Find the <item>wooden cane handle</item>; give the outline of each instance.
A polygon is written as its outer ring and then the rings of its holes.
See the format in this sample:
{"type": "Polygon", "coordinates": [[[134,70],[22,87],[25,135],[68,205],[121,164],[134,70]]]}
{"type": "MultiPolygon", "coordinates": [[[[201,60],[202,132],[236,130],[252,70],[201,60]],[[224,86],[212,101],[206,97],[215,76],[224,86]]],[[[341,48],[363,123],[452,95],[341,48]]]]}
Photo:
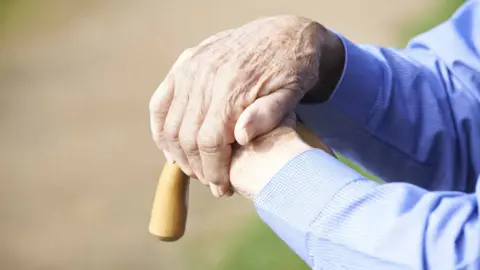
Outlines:
{"type": "Polygon", "coordinates": [[[160,240],[168,242],[175,241],[182,237],[185,231],[188,209],[188,196],[189,178],[180,168],[177,164],[166,162],[158,182],[152,209],[149,227],[149,232],[159,238],[160,240]]]}
{"type": "MultiPolygon", "coordinates": [[[[155,196],[149,227],[150,233],[156,236],[163,241],[175,241],[182,237],[185,231],[188,208],[188,195],[189,177],[180,169],[178,165],[166,162],[160,177],[155,196]]],[[[298,122],[296,131],[303,140],[308,144],[313,147],[322,149],[333,155],[334,155],[331,149],[320,141],[315,134],[303,125],[298,122]]]]}

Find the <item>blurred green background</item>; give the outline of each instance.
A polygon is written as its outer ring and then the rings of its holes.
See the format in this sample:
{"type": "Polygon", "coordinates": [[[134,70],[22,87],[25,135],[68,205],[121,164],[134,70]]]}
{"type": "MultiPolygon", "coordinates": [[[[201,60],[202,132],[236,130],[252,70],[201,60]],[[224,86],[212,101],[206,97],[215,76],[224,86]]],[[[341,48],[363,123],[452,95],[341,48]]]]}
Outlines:
{"type": "Polygon", "coordinates": [[[99,1],[87,0],[0,0],[0,148],[3,152],[0,156],[0,228],[2,235],[0,246],[0,267],[4,269],[217,269],[227,270],[248,269],[308,269],[258,218],[250,203],[240,198],[216,200],[200,185],[192,184],[187,233],[181,241],[169,244],[159,243],[146,232],[157,177],[164,161],[160,153],[156,151],[149,134],[147,104],[151,94],[181,51],[215,32],[242,24],[260,16],[290,13],[310,17],[344,34],[355,42],[375,43],[387,46],[404,46],[410,37],[426,30],[447,18],[463,0],[404,0],[272,1],[162,0],[99,1]]]}

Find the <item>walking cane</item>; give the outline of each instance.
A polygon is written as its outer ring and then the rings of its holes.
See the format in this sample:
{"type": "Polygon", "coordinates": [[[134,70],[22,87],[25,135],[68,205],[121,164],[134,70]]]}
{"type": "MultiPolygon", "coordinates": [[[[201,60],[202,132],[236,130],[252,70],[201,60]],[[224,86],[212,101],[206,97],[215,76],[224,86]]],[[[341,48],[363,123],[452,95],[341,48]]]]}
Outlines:
{"type": "MultiPolygon", "coordinates": [[[[188,197],[189,177],[180,169],[178,165],[166,162],[159,179],[154,200],[149,227],[149,232],[157,237],[162,241],[170,242],[175,241],[182,237],[185,231],[188,209],[188,197]]],[[[303,140],[312,147],[322,149],[333,155],[333,151],[320,141],[315,134],[303,125],[297,122],[296,131],[303,140]]]]}

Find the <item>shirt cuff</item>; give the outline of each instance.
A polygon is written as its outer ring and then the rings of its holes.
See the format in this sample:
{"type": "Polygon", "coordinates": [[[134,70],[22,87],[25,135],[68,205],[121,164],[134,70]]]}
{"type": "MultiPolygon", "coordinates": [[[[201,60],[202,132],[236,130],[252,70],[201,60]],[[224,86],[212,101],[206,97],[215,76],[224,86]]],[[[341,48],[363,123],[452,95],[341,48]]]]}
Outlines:
{"type": "Polygon", "coordinates": [[[353,128],[363,128],[368,122],[376,103],[378,93],[382,87],[383,76],[384,78],[382,64],[376,56],[367,50],[358,45],[356,45],[341,35],[337,34],[342,41],[345,51],[345,64],[342,76],[331,96],[326,102],[315,104],[302,104],[297,106],[296,112],[298,117],[315,132],[324,136],[332,136],[348,132],[353,128]]]}
{"type": "Polygon", "coordinates": [[[310,264],[307,246],[309,227],[336,194],[345,186],[352,182],[363,177],[321,149],[312,149],[299,154],[285,165],[259,193],[254,202],[258,213],[261,219],[306,262],[310,264]]]}

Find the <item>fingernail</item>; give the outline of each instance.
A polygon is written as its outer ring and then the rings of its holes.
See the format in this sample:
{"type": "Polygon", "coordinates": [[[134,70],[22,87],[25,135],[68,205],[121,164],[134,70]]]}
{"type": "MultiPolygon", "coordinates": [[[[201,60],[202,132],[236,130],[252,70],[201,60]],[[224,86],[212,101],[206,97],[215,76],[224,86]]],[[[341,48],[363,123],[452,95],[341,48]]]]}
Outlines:
{"type": "Polygon", "coordinates": [[[213,185],[215,184],[210,184],[210,189],[214,197],[219,198],[221,197],[220,191],[218,187],[219,186],[213,185]]]}
{"type": "Polygon", "coordinates": [[[172,159],[170,154],[166,151],[163,151],[165,157],[168,163],[169,162],[171,164],[175,163],[174,162],[173,159],[172,159]]]}
{"type": "Polygon", "coordinates": [[[249,136],[247,130],[247,128],[243,128],[242,131],[244,138],[244,140],[245,144],[249,143],[249,136]]]}
{"type": "Polygon", "coordinates": [[[185,174],[191,177],[192,177],[193,173],[193,172],[189,166],[184,166],[182,167],[185,174]]]}
{"type": "Polygon", "coordinates": [[[243,130],[246,142],[249,142],[249,135],[246,128],[243,129],[243,130]]]}

